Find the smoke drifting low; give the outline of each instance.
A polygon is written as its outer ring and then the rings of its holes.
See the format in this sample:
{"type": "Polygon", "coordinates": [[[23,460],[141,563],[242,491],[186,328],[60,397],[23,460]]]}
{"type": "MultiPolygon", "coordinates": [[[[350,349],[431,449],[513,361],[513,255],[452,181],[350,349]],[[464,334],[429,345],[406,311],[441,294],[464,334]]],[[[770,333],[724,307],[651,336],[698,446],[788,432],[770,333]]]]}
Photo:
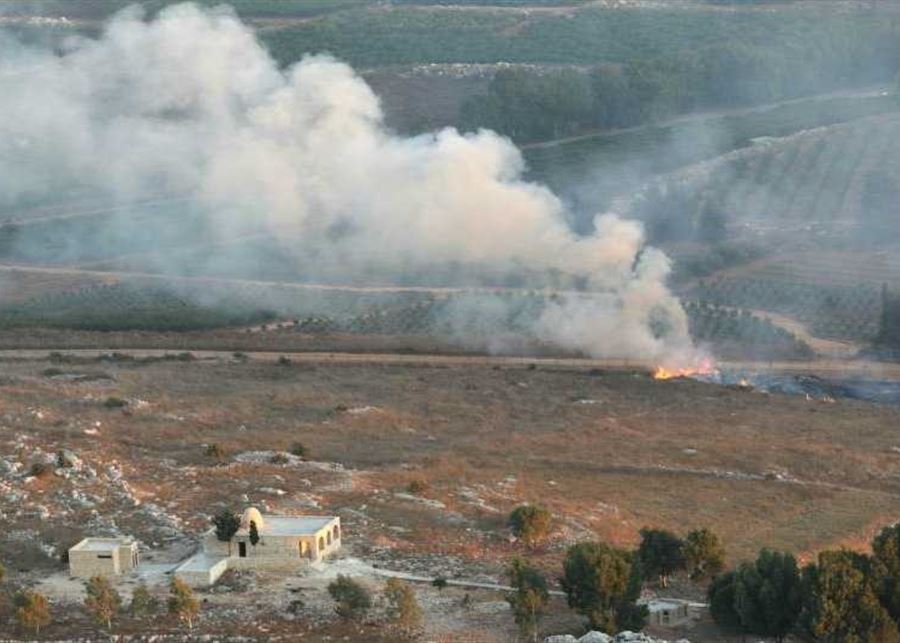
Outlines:
{"type": "MultiPolygon", "coordinates": [[[[599,357],[619,356],[683,361],[693,354],[684,311],[665,285],[670,263],[661,252],[645,247],[641,225],[607,213],[596,216],[592,235],[579,236],[567,226],[563,203],[545,187],[522,181],[523,157],[509,141],[489,131],[464,136],[451,129],[413,138],[399,138],[384,129],[378,98],[350,67],[326,56],[309,56],[287,70],[280,70],[249,30],[229,10],[182,5],[169,8],[147,23],[136,8],[114,18],[98,40],[73,39],[59,52],[37,50],[9,40],[0,42],[0,204],[11,206],[42,193],[88,187],[122,203],[171,195],[189,195],[220,242],[263,231],[277,238],[293,257],[313,259],[321,273],[352,280],[376,266],[379,274],[407,276],[440,264],[484,266],[491,275],[520,271],[562,273],[596,294],[561,294],[537,316],[530,330],[536,339],[599,357]]],[[[468,306],[464,314],[494,320],[503,301],[499,296],[489,304],[468,306]]]]}

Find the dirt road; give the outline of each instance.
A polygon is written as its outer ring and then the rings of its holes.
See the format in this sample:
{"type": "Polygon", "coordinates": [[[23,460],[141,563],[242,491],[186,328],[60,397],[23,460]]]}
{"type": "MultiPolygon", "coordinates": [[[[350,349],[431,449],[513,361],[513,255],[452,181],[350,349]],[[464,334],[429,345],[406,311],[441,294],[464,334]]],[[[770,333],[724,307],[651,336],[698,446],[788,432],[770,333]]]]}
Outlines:
{"type": "MultiPolygon", "coordinates": [[[[650,373],[657,367],[656,363],[645,360],[569,358],[511,356],[380,353],[326,352],[243,351],[240,358],[273,363],[286,356],[293,363],[316,364],[380,364],[390,366],[423,366],[438,367],[529,368],[584,371],[599,370],[612,370],[650,373]]],[[[854,377],[882,380],[900,380],[900,364],[858,360],[815,360],[804,362],[723,361],[716,364],[720,370],[812,375],[823,377],[854,377]]],[[[235,353],[228,351],[178,349],[174,350],[135,348],[95,349],[64,350],[22,349],[0,349],[0,360],[47,360],[53,352],[85,359],[93,359],[117,353],[136,358],[159,358],[179,352],[190,352],[196,360],[235,360],[235,353]]]]}

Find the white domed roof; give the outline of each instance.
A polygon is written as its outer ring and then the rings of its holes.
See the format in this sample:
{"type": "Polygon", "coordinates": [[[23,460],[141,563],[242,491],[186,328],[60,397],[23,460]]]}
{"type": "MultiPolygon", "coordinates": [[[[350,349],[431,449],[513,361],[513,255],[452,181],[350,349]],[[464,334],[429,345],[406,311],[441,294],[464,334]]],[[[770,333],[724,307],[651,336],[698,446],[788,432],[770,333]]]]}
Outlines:
{"type": "Polygon", "coordinates": [[[243,512],[241,520],[241,529],[248,529],[251,521],[255,523],[257,530],[261,531],[264,527],[264,521],[261,513],[254,507],[249,507],[243,512]]]}

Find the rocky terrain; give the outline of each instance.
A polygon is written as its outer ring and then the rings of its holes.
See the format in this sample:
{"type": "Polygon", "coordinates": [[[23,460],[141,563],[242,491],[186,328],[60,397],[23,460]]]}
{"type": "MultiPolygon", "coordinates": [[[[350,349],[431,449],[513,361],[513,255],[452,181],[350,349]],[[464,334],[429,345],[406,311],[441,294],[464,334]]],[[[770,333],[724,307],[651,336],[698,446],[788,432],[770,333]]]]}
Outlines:
{"type": "MultiPolygon", "coordinates": [[[[571,635],[556,635],[545,638],[543,643],[669,643],[669,641],[652,637],[646,634],[627,631],[611,636],[601,632],[591,631],[581,637],[577,638],[571,635]]],[[[691,643],[686,639],[680,639],[674,643],[691,643]]]]}

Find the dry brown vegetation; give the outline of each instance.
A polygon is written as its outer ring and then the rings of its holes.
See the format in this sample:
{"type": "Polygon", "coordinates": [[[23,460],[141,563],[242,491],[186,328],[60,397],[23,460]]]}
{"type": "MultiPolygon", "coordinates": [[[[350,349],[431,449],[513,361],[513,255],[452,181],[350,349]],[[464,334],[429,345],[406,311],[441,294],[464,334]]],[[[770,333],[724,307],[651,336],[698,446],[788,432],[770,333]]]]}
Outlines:
{"type": "MultiPolygon", "coordinates": [[[[390,567],[436,572],[449,567],[465,577],[501,578],[503,564],[523,549],[509,540],[504,521],[510,510],[523,502],[539,501],[558,517],[553,537],[532,556],[555,577],[565,545],[591,537],[632,546],[645,525],[682,531],[708,525],[723,536],[731,563],[766,545],[806,554],[837,544],[857,546],[900,512],[900,446],[894,433],[900,414],[897,408],[846,401],[826,403],[681,380],[659,382],[640,372],[484,366],[277,363],[223,358],[191,361],[103,362],[84,358],[56,365],[52,377],[42,374],[50,364],[40,360],[6,361],[0,386],[0,456],[70,448],[99,470],[115,462],[135,497],[176,517],[187,535],[207,527],[209,515],[224,504],[265,503],[271,510],[295,513],[338,512],[344,521],[352,554],[390,567]],[[296,441],[306,445],[311,463],[236,462],[234,458],[249,451],[288,451],[296,441]],[[112,395],[129,401],[123,409],[108,409],[103,402],[112,395]],[[224,462],[207,454],[210,443],[222,450],[224,462]],[[418,494],[408,493],[412,481],[420,483],[418,494]],[[113,379],[76,378],[87,373],[113,379]]],[[[0,494],[0,509],[12,517],[17,530],[35,530],[40,541],[63,548],[82,535],[92,512],[78,509],[58,517],[55,503],[69,482],[52,477],[29,484],[30,502],[46,505],[50,516],[23,515],[0,494]]],[[[99,515],[114,515],[120,528],[149,544],[165,542],[144,514],[105,489],[98,478],[99,515]]],[[[24,579],[36,568],[61,568],[58,561],[40,558],[32,543],[6,542],[0,550],[3,563],[24,579]]]]}
{"type": "MultiPolygon", "coordinates": [[[[339,463],[355,471],[355,493],[379,488],[402,493],[413,479],[428,483],[423,495],[490,523],[490,511],[473,511],[457,492],[468,485],[503,514],[518,502],[541,499],[555,512],[616,543],[631,543],[644,523],[680,529],[706,523],[723,532],[732,556],[747,555],[763,544],[805,551],[849,537],[900,505],[900,457],[895,453],[897,409],[846,401],[828,404],[795,397],[747,392],[690,381],[658,382],[638,373],[557,371],[509,368],[235,363],[219,361],[187,363],[101,364],[116,380],[114,384],[39,377],[47,363],[6,364],[2,404],[12,409],[40,408],[43,419],[1,429],[13,433],[24,430],[42,441],[83,451],[99,450],[129,469],[129,482],[138,489],[166,457],[184,474],[199,480],[188,495],[175,479],[171,493],[189,508],[195,495],[198,510],[227,495],[229,481],[293,475],[292,469],[276,464],[219,465],[205,453],[204,445],[216,444],[229,455],[251,450],[288,450],[296,440],[306,444],[316,460],[339,463]],[[102,403],[110,394],[149,402],[147,409],[106,409],[102,403]],[[72,428],[101,421],[101,435],[88,436],[72,428]]],[[[63,371],[85,372],[99,369],[95,363],[64,365],[63,371]]],[[[154,480],[155,493],[165,494],[168,488],[154,480]]],[[[437,515],[424,522],[440,524],[437,515]]]]}

